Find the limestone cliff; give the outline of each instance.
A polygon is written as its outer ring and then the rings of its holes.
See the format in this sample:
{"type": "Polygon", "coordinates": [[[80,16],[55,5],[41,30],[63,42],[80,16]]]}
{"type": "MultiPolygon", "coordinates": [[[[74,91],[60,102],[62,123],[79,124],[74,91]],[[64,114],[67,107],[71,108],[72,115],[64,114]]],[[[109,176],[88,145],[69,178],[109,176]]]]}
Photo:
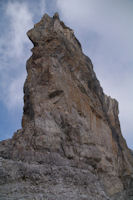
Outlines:
{"type": "Polygon", "coordinates": [[[17,131],[14,135],[12,139],[0,142],[0,200],[16,199],[31,200],[35,199],[38,200],[71,200],[133,200],[133,157],[122,136],[118,116],[118,104],[116,100],[109,97],[104,94],[99,82],[96,77],[91,60],[83,54],[81,45],[74,35],[73,30],[67,27],[59,18],[57,12],[52,18],[45,14],[39,23],[35,24],[34,28],[26,33],[34,45],[32,51],[32,55],[27,62],[27,77],[24,86],[24,105],[22,123],[22,129],[17,131]]]}

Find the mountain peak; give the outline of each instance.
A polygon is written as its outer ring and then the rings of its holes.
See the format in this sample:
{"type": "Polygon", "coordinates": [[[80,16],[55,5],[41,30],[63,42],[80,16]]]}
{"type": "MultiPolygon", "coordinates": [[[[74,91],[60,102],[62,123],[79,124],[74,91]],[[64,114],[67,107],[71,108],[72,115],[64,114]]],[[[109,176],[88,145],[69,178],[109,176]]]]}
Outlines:
{"type": "Polygon", "coordinates": [[[50,40],[59,38],[60,40],[62,39],[63,41],[61,42],[71,43],[72,46],[73,44],[73,48],[76,48],[80,50],[81,52],[81,45],[74,35],[74,34],[73,30],[68,27],[61,21],[60,21],[58,13],[54,13],[56,14],[52,17],[54,18],[48,16],[47,14],[44,15],[39,23],[35,24],[33,29],[29,30],[27,33],[27,34],[29,38],[35,46],[40,45],[44,45],[44,44],[47,40],[50,41],[50,40]]]}
{"type": "Polygon", "coordinates": [[[57,11],[53,16],[53,19],[58,19],[59,21],[59,15],[57,11]]]}
{"type": "Polygon", "coordinates": [[[75,33],[60,20],[57,12],[52,18],[45,14],[39,23],[35,24],[33,29],[29,30],[27,34],[34,46],[32,50],[32,55],[28,60],[26,65],[27,73],[27,77],[24,86],[24,104],[22,122],[22,129],[17,131],[11,139],[0,143],[0,178],[0,199],[8,199],[9,194],[12,199],[54,199],[62,199],[66,200],[70,199],[79,200],[87,199],[100,200],[131,200],[133,191],[133,159],[131,154],[121,133],[120,125],[118,115],[118,104],[116,100],[104,94],[103,90],[95,74],[91,60],[87,56],[83,54],[81,46],[74,34],[75,33]]]}

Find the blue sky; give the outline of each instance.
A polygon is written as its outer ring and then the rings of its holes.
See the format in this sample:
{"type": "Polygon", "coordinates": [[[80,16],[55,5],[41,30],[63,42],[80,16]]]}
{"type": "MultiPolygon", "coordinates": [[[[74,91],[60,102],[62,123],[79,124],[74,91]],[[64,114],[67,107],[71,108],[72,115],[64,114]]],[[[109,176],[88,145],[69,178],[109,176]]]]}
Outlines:
{"type": "Polygon", "coordinates": [[[21,121],[23,106],[23,84],[26,77],[26,68],[25,70],[26,61],[31,55],[30,49],[33,47],[26,35],[26,32],[33,27],[33,24],[38,22],[44,13],[47,13],[52,16],[54,12],[58,11],[62,20],[74,30],[75,34],[81,43],[84,53],[91,58],[94,65],[94,69],[106,94],[118,100],[119,101],[120,119],[123,136],[124,136],[129,147],[133,149],[133,88],[133,10],[133,0],[52,0],[1,0],[0,3],[0,53],[0,140],[6,139],[12,136],[15,131],[21,127],[21,121]]]}

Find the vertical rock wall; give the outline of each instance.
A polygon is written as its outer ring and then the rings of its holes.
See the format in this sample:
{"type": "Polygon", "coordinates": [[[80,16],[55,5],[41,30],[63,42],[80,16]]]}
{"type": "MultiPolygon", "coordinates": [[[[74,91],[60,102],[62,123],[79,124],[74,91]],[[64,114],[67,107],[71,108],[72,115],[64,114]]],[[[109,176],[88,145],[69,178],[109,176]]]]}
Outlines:
{"type": "Polygon", "coordinates": [[[45,14],[39,23],[35,24],[34,28],[26,33],[34,45],[32,51],[32,55],[27,62],[27,78],[24,85],[24,109],[22,121],[22,129],[15,133],[12,139],[0,143],[0,149],[2,172],[0,170],[1,181],[0,190],[3,200],[8,198],[8,194],[14,199],[56,199],[95,200],[114,199],[129,200],[133,199],[133,158],[122,136],[118,116],[118,104],[116,100],[104,94],[99,82],[96,77],[91,60],[83,54],[81,45],[74,35],[73,30],[67,27],[59,18],[57,12],[52,18],[45,14]],[[14,186],[19,181],[16,192],[12,191],[14,186]],[[12,170],[8,172],[10,165],[12,170]],[[7,186],[8,190],[4,190],[7,186]]]}

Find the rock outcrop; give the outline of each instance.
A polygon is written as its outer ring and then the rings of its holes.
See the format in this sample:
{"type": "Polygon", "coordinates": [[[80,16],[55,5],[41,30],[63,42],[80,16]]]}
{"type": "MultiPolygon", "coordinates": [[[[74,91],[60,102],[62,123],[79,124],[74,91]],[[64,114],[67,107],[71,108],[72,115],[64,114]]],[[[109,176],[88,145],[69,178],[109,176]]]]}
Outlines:
{"type": "Polygon", "coordinates": [[[99,82],[96,77],[91,60],[83,54],[81,45],[74,35],[73,30],[67,27],[59,18],[57,12],[52,18],[45,14],[39,23],[35,24],[34,28],[26,33],[34,45],[32,51],[32,55],[27,62],[27,78],[24,85],[24,105],[22,123],[22,129],[17,131],[11,139],[0,142],[0,200],[34,200],[72,200],[133,200],[133,157],[122,136],[118,116],[118,104],[116,100],[109,97],[104,94],[99,82]]]}

